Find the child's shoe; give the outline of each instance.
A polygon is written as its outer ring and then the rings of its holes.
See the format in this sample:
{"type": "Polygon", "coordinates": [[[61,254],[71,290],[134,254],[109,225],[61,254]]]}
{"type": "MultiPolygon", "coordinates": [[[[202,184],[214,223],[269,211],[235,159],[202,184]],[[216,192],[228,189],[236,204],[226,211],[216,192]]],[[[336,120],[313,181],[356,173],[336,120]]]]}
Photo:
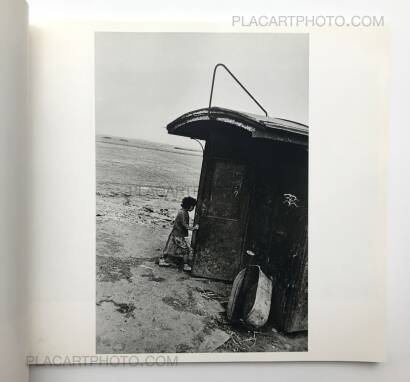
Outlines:
{"type": "Polygon", "coordinates": [[[171,264],[167,262],[164,258],[160,258],[159,261],[159,266],[162,267],[167,267],[171,266],[171,264]]]}
{"type": "Polygon", "coordinates": [[[187,265],[189,264],[184,264],[183,269],[183,271],[187,272],[191,272],[192,269],[191,266],[187,265]]]}

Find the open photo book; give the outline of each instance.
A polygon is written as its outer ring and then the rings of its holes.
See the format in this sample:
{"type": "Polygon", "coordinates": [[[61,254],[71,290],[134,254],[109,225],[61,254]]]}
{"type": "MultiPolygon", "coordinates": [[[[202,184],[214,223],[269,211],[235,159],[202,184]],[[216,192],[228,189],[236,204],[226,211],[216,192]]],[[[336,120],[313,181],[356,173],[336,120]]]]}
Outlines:
{"type": "Polygon", "coordinates": [[[388,127],[388,33],[382,28],[276,28],[271,30],[207,24],[200,25],[91,22],[28,25],[28,10],[24,0],[1,3],[0,90],[2,175],[1,276],[1,330],[5,363],[37,364],[179,362],[304,361],[345,361],[382,362],[385,357],[386,182],[388,127]]]}

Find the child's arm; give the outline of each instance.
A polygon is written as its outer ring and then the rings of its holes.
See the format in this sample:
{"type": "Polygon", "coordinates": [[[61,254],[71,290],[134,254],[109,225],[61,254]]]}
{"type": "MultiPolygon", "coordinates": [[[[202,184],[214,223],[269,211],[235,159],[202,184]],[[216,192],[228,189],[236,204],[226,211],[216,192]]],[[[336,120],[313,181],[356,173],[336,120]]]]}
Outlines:
{"type": "Polygon", "coordinates": [[[193,226],[189,225],[189,218],[188,216],[188,220],[185,215],[182,215],[181,218],[181,223],[185,229],[189,230],[190,231],[198,230],[199,229],[199,225],[197,224],[193,226]]]}
{"type": "Polygon", "coordinates": [[[193,226],[191,226],[185,221],[184,220],[183,224],[185,228],[191,231],[197,230],[199,229],[199,225],[197,224],[193,226]]]}
{"type": "Polygon", "coordinates": [[[192,231],[197,230],[199,229],[199,225],[197,224],[194,226],[189,226],[188,224],[187,229],[192,231]]]}

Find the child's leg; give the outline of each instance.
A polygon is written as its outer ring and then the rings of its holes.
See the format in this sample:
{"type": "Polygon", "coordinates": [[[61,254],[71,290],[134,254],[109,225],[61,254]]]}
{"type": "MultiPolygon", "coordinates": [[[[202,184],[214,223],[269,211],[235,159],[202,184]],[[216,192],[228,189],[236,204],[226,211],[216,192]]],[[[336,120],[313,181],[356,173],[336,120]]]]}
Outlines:
{"type": "Polygon", "coordinates": [[[168,237],[165,247],[164,247],[162,255],[159,259],[159,265],[165,267],[171,266],[171,263],[167,260],[169,260],[169,255],[175,252],[175,248],[174,237],[172,231],[171,232],[168,237]]]}
{"type": "Polygon", "coordinates": [[[187,246],[186,253],[184,255],[184,263],[187,264],[192,265],[193,255],[193,249],[189,243],[187,242],[186,241],[187,246]]]}
{"type": "Polygon", "coordinates": [[[185,254],[184,255],[183,262],[184,260],[184,270],[187,271],[191,271],[191,268],[193,256],[193,250],[191,246],[187,243],[187,250],[185,254]]]}
{"type": "Polygon", "coordinates": [[[184,255],[183,260],[184,264],[190,265],[191,261],[190,263],[190,257],[188,253],[184,255]]]}

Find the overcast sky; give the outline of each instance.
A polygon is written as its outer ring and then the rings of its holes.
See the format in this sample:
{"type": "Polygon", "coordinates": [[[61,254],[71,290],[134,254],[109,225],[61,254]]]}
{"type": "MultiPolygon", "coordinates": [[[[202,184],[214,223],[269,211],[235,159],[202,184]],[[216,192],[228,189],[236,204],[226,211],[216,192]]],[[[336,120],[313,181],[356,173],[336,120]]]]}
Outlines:
{"type": "MultiPolygon", "coordinates": [[[[192,33],[145,33],[97,32],[96,37],[96,133],[141,139],[165,143],[196,147],[196,143],[187,138],[169,136],[164,128],[167,124],[185,112],[208,106],[213,67],[219,62],[225,63],[268,112],[270,116],[288,119],[308,124],[309,42],[307,34],[214,34],[192,33]]],[[[218,69],[213,105],[260,114],[260,110],[233,80],[222,70],[218,69]]]]}

